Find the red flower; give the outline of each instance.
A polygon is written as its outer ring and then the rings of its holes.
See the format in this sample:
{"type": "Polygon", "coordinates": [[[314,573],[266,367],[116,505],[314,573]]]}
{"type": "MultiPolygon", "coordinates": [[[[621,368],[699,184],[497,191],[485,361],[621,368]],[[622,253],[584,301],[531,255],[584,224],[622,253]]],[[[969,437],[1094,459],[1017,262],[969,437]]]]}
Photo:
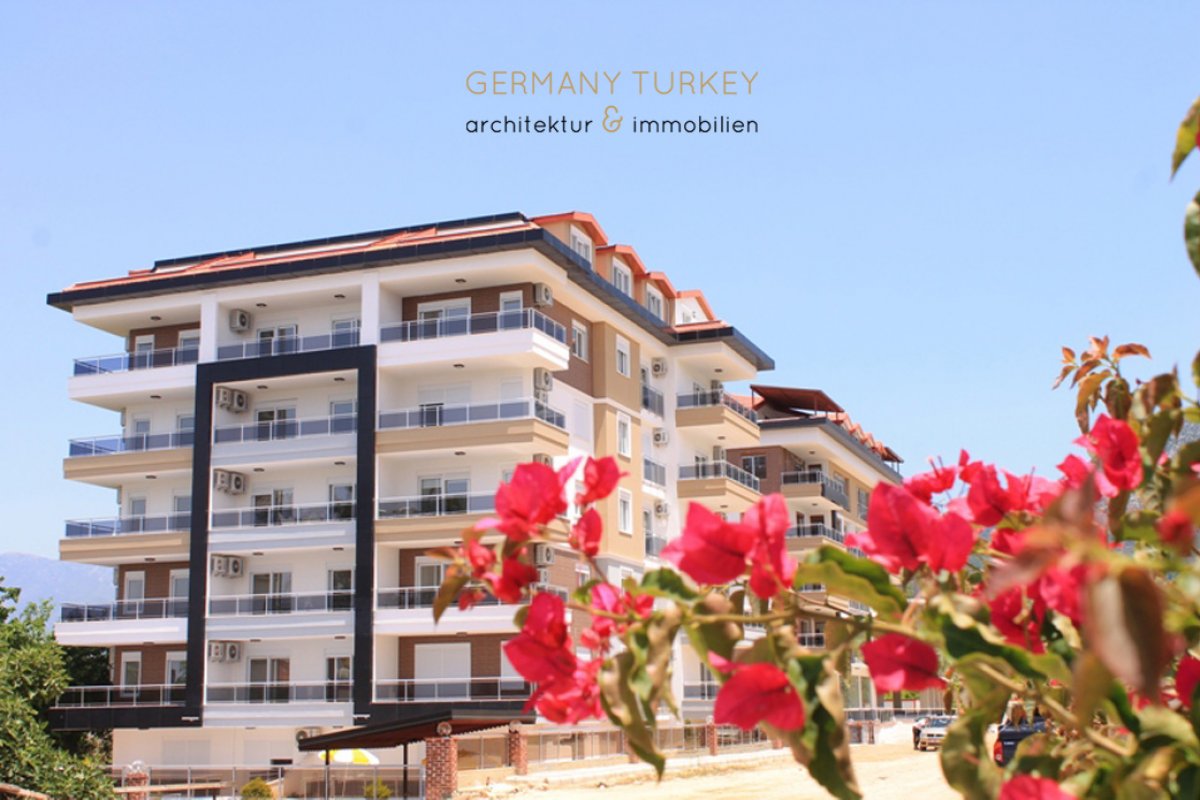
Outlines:
{"type": "Polygon", "coordinates": [[[723,584],[734,580],[744,573],[748,554],[755,544],[753,531],[743,525],[730,524],[705,507],[695,503],[690,503],[685,526],[680,537],[670,542],[663,550],[662,556],[701,584],[723,584]]]}
{"type": "Polygon", "coordinates": [[[1155,526],[1163,543],[1171,547],[1182,554],[1188,553],[1194,545],[1195,537],[1195,531],[1190,516],[1181,510],[1172,510],[1164,513],[1155,526]]]}
{"type": "Polygon", "coordinates": [[[490,548],[482,545],[477,538],[469,538],[462,547],[463,557],[471,565],[473,578],[479,579],[494,566],[496,559],[495,552],[490,548]]]}
{"type": "Polygon", "coordinates": [[[576,503],[581,506],[586,505],[607,497],[615,490],[620,478],[628,474],[620,471],[615,458],[609,456],[598,460],[589,456],[584,468],[584,491],[578,494],[576,503]]]}
{"type": "Polygon", "coordinates": [[[540,685],[529,701],[540,713],[552,722],[573,725],[585,719],[603,717],[597,675],[604,659],[598,658],[588,662],[581,663],[569,679],[560,679],[548,684],[540,685]]]}
{"type": "Polygon", "coordinates": [[[751,730],[760,722],[765,722],[783,730],[794,730],[803,727],[805,720],[805,709],[801,699],[783,671],[773,664],[767,663],[729,664],[732,674],[720,689],[714,705],[714,721],[718,724],[733,724],[745,730],[751,730]]]}
{"type": "Polygon", "coordinates": [[[526,541],[544,526],[566,511],[568,506],[563,494],[565,485],[577,468],[579,459],[574,459],[558,472],[547,466],[534,462],[520,464],[516,467],[512,480],[501,484],[494,496],[498,517],[489,517],[479,521],[475,526],[476,530],[498,529],[510,539],[519,542],[526,541]]]}
{"type": "Polygon", "coordinates": [[[1030,595],[1035,598],[1035,604],[1039,601],[1043,605],[1067,617],[1078,627],[1082,625],[1083,592],[1088,568],[1082,563],[1068,570],[1056,565],[1046,569],[1030,587],[1030,595]]]}
{"type": "Polygon", "coordinates": [[[459,594],[457,604],[459,609],[462,611],[468,610],[485,598],[484,593],[478,589],[465,589],[459,594]]]}
{"type": "Polygon", "coordinates": [[[907,488],[881,483],[872,492],[869,508],[870,527],[866,532],[850,535],[846,542],[861,549],[893,573],[903,569],[915,570],[926,563],[935,571],[947,569],[955,572],[964,566],[973,548],[975,536],[970,524],[953,511],[943,515],[913,495],[907,488]]]}
{"type": "Polygon", "coordinates": [[[576,550],[589,557],[594,557],[598,554],[603,532],[602,522],[599,513],[593,508],[589,508],[577,521],[572,528],[568,541],[569,545],[576,550]]]}
{"type": "Polygon", "coordinates": [[[933,470],[912,476],[904,481],[904,485],[911,494],[927,504],[931,503],[933,495],[939,494],[952,488],[958,476],[958,470],[955,466],[946,467],[932,464],[933,470]]]}
{"type": "Polygon", "coordinates": [[[546,593],[539,593],[532,599],[521,634],[504,644],[504,651],[514,669],[528,681],[536,683],[550,683],[556,680],[572,679],[578,663],[566,628],[564,602],[556,596],[546,593]]]}
{"type": "Polygon", "coordinates": [[[936,651],[927,644],[900,634],[892,633],[873,640],[863,645],[862,652],[877,690],[883,692],[906,690],[918,691],[927,688],[942,688],[945,684],[938,672],[938,659],[936,651]]]}
{"type": "Polygon", "coordinates": [[[1058,469],[1063,473],[1063,483],[1069,488],[1076,489],[1080,488],[1091,474],[1092,470],[1084,460],[1076,455],[1070,454],[1058,465],[1058,469]]]}
{"type": "Polygon", "coordinates": [[[1102,472],[1096,476],[1102,493],[1109,487],[1119,492],[1134,489],[1143,482],[1143,469],[1136,435],[1128,424],[1123,421],[1112,419],[1102,413],[1095,422],[1090,433],[1076,441],[1100,461],[1102,472]]]}
{"type": "Polygon", "coordinates": [[[504,559],[501,573],[497,574],[493,572],[484,575],[484,579],[489,585],[493,594],[501,601],[507,603],[515,603],[521,600],[524,588],[538,580],[538,573],[536,569],[513,556],[504,559]]]}
{"type": "MultiPolygon", "coordinates": [[[[593,615],[590,627],[580,633],[580,642],[589,649],[603,651],[608,649],[610,639],[616,628],[614,621],[606,616],[593,615]]],[[[619,589],[607,583],[600,583],[593,586],[591,592],[591,608],[614,614],[621,614],[625,611],[619,589]]]]}
{"type": "Polygon", "coordinates": [[[750,556],[752,568],[750,579],[750,589],[760,598],[772,598],[782,589],[790,588],[797,566],[795,561],[786,551],[786,532],[790,523],[790,515],[785,501],[781,495],[773,494],[764,497],[746,512],[742,520],[742,525],[752,531],[756,541],[750,556]]]}
{"type": "Polygon", "coordinates": [[[990,543],[993,550],[1015,556],[1024,549],[1026,536],[1024,531],[1017,531],[1007,528],[996,529],[991,538],[990,543]]]}
{"type": "Polygon", "coordinates": [[[1042,653],[1045,649],[1040,633],[1045,611],[1044,603],[1037,597],[1031,606],[1027,608],[1025,590],[1017,585],[996,596],[989,604],[992,624],[1002,633],[1009,642],[1036,653],[1042,653]]]}
{"type": "Polygon", "coordinates": [[[1029,479],[1005,472],[1005,486],[1001,485],[999,474],[993,465],[975,465],[978,467],[970,471],[970,487],[967,497],[968,505],[975,523],[986,527],[996,525],[1010,512],[1023,509],[1027,504],[1030,485],[1029,479]]]}
{"type": "Polygon", "coordinates": [[[1175,685],[1177,694],[1184,707],[1190,709],[1197,684],[1200,683],[1200,659],[1188,655],[1181,660],[1177,669],[1175,679],[1175,685]]]}
{"type": "Polygon", "coordinates": [[[1026,775],[1017,775],[1002,786],[998,800],[1075,800],[1074,796],[1063,791],[1054,780],[1026,775]]]}

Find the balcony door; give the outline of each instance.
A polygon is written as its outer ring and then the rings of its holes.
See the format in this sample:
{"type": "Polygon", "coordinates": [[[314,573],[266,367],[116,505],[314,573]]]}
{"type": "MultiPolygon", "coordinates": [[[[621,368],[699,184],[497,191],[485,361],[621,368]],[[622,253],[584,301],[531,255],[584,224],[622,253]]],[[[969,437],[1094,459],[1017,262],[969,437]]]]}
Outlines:
{"type": "Polygon", "coordinates": [[[289,353],[297,351],[297,344],[298,326],[293,324],[260,329],[258,333],[259,355],[268,355],[289,353]]]}
{"type": "Polygon", "coordinates": [[[462,335],[469,332],[469,320],[471,312],[471,306],[469,297],[435,303],[423,304],[418,309],[417,338],[439,338],[445,336],[462,335]]]}
{"type": "Polygon", "coordinates": [[[329,516],[331,520],[350,520],[354,518],[355,504],[355,486],[351,484],[331,484],[329,488],[329,516]]]}
{"type": "Polygon", "coordinates": [[[361,321],[357,318],[348,318],[333,320],[331,330],[331,345],[335,348],[358,346],[360,337],[361,321]]]}
{"type": "Polygon", "coordinates": [[[470,697],[471,663],[471,643],[414,644],[414,676],[413,699],[445,700],[450,699],[465,699],[470,697]]]}
{"type": "Polygon", "coordinates": [[[290,572],[272,572],[270,573],[256,573],[252,575],[251,581],[252,595],[252,609],[255,614],[272,613],[287,613],[293,611],[292,584],[292,577],[290,572]]]}
{"type": "Polygon", "coordinates": [[[187,676],[187,657],[186,652],[170,652],[166,654],[166,666],[165,673],[167,686],[165,692],[167,699],[173,702],[183,702],[187,676]]]}
{"type": "Polygon", "coordinates": [[[286,658],[251,658],[249,662],[249,702],[287,702],[289,698],[290,660],[286,658]]]}
{"type": "Polygon", "coordinates": [[[326,658],[326,702],[351,702],[352,657],[348,655],[343,656],[332,656],[326,658]]]}
{"type": "Polygon", "coordinates": [[[420,478],[420,514],[427,515],[463,514],[468,512],[468,497],[470,490],[470,481],[468,477],[428,476],[420,478]]]}
{"type": "Polygon", "coordinates": [[[296,437],[298,431],[296,411],[295,406],[279,406],[281,407],[259,408],[255,410],[256,434],[256,440],[261,441],[277,440],[296,437]]]}
{"type": "Polygon", "coordinates": [[[441,584],[444,578],[447,564],[444,560],[418,556],[415,562],[416,592],[417,606],[422,607],[431,607],[441,584]]]}
{"type": "Polygon", "coordinates": [[[294,522],[295,510],[293,504],[293,489],[287,488],[273,490],[269,492],[256,493],[253,497],[254,519],[254,526],[280,525],[294,522]]]}
{"type": "Polygon", "coordinates": [[[327,606],[329,610],[339,611],[352,609],[353,603],[354,590],[353,569],[346,569],[336,569],[328,571],[327,580],[328,601],[327,606]]]}
{"type": "Polygon", "coordinates": [[[132,700],[136,699],[141,683],[141,651],[121,652],[120,663],[119,683],[121,688],[121,696],[132,700]]]}

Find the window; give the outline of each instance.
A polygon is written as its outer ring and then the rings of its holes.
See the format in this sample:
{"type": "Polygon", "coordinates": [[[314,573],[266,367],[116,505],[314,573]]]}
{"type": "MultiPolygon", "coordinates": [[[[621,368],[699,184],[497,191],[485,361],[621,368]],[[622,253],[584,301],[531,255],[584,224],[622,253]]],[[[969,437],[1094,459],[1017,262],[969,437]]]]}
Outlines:
{"type": "Polygon", "coordinates": [[[145,597],[145,571],[129,571],[125,573],[124,579],[122,599],[127,602],[134,601],[142,601],[145,597]]]}
{"type": "Polygon", "coordinates": [[[177,515],[190,515],[192,509],[191,494],[181,494],[173,496],[173,512],[177,515]]]}
{"type": "Polygon", "coordinates": [[[132,450],[143,450],[147,448],[151,425],[150,419],[145,417],[141,417],[132,419],[129,428],[129,434],[126,446],[132,450]]]}
{"type": "Polygon", "coordinates": [[[413,338],[438,338],[443,336],[467,334],[470,328],[471,303],[469,298],[460,298],[452,300],[420,304],[418,311],[418,323],[412,334],[413,338]]]}
{"type": "Polygon", "coordinates": [[[275,572],[271,573],[259,573],[251,575],[251,587],[253,596],[252,609],[254,613],[289,613],[293,611],[292,584],[292,576],[290,572],[275,572]]]}
{"type": "Polygon", "coordinates": [[[576,582],[576,587],[579,588],[585,586],[591,578],[590,568],[585,564],[577,564],[575,568],[576,582]]]}
{"type": "Polygon", "coordinates": [[[290,693],[290,660],[286,658],[256,658],[249,661],[248,673],[250,686],[249,696],[250,702],[288,702],[290,693]]]}
{"type": "Polygon", "coordinates": [[[629,268],[620,261],[614,258],[612,262],[611,271],[611,282],[616,289],[627,296],[633,297],[633,289],[632,274],[629,268]]]}
{"type": "Polygon", "coordinates": [[[122,652],[121,657],[120,684],[123,687],[136,687],[140,685],[141,681],[141,652],[122,652]]]}
{"type": "Polygon", "coordinates": [[[618,491],[618,531],[623,534],[631,535],[633,531],[633,519],[632,494],[627,490],[622,489],[618,491]]]}
{"type": "Polygon", "coordinates": [[[352,399],[334,400],[329,403],[330,423],[330,433],[349,433],[356,430],[357,401],[352,399]]]}
{"type": "Polygon", "coordinates": [[[269,355],[295,352],[297,348],[298,325],[290,324],[260,329],[257,333],[258,343],[258,355],[269,355]]]}
{"type": "Polygon", "coordinates": [[[295,522],[296,509],[293,505],[293,491],[290,487],[257,494],[253,495],[254,525],[259,526],[288,524],[295,522]]]}
{"type": "Polygon", "coordinates": [[[445,577],[446,561],[423,557],[417,557],[416,562],[416,569],[417,587],[437,589],[445,577]]]}
{"type": "Polygon", "coordinates": [[[349,520],[354,518],[355,502],[355,486],[351,484],[335,484],[329,486],[329,516],[331,520],[349,520]]]}
{"type": "Polygon", "coordinates": [[[187,663],[186,652],[171,652],[166,655],[166,683],[172,686],[181,686],[185,684],[187,679],[187,663]]]}
{"type": "Polygon", "coordinates": [[[857,492],[857,501],[859,517],[866,521],[868,517],[869,498],[870,494],[868,490],[860,489],[857,492]]]}
{"type": "Polygon", "coordinates": [[[348,610],[352,608],[353,594],[353,569],[329,569],[327,578],[328,590],[328,609],[333,610],[348,610]]]}
{"type": "Polygon", "coordinates": [[[426,476],[419,479],[421,498],[416,513],[423,515],[437,515],[466,513],[468,509],[468,497],[470,490],[470,479],[464,477],[426,476]]]}
{"type": "Polygon", "coordinates": [[[665,320],[664,303],[663,296],[660,291],[647,285],[646,290],[646,307],[654,316],[660,320],[665,320]]]}
{"type": "Polygon", "coordinates": [[[616,369],[619,374],[625,377],[631,377],[631,364],[630,345],[628,340],[618,335],[616,338],[616,369]]]}
{"type": "Polygon", "coordinates": [[[190,574],[188,569],[176,569],[170,571],[170,598],[175,599],[185,600],[189,597],[190,579],[190,574]]]}
{"type": "Polygon", "coordinates": [[[257,441],[269,441],[296,437],[298,433],[298,426],[295,406],[277,407],[258,408],[255,413],[256,431],[255,435],[257,441]]]}
{"type": "Polygon", "coordinates": [[[197,328],[192,330],[182,331],[178,334],[177,347],[178,351],[189,351],[193,353],[197,353],[200,345],[200,332],[197,328]]]}
{"type": "Polygon", "coordinates": [[[751,456],[743,456],[741,460],[742,464],[742,469],[759,479],[765,479],[767,471],[765,455],[753,455],[751,456]]]}
{"type": "Polygon", "coordinates": [[[588,331],[585,326],[577,322],[573,322],[572,327],[573,333],[571,351],[574,356],[585,362],[589,360],[589,352],[588,331]]]}
{"type": "Polygon", "coordinates": [[[629,415],[622,413],[617,413],[617,447],[619,455],[628,458],[632,457],[631,442],[631,421],[629,415]]]}
{"type": "Polygon", "coordinates": [[[593,248],[591,240],[577,228],[572,227],[570,236],[571,242],[571,249],[582,258],[590,263],[593,258],[593,248]]]}
{"type": "Polygon", "coordinates": [[[643,532],[646,537],[652,537],[654,532],[653,527],[653,513],[651,509],[647,507],[643,507],[642,512],[643,532]]]}
{"type": "Polygon", "coordinates": [[[333,319],[331,329],[331,346],[336,347],[350,347],[359,345],[361,321],[357,318],[333,319]]]}
{"type": "Polygon", "coordinates": [[[352,658],[348,655],[326,657],[326,702],[349,702],[350,700],[352,674],[351,670],[352,658]]]}
{"type": "Polygon", "coordinates": [[[195,419],[194,414],[185,414],[177,416],[176,423],[176,433],[173,439],[172,446],[192,446],[194,443],[195,419]]]}

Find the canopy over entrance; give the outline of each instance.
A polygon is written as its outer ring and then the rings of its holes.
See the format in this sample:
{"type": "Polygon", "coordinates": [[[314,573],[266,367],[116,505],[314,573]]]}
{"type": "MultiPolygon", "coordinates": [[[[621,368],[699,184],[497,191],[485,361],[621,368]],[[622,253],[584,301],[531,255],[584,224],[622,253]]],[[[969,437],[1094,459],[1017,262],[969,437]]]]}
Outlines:
{"type": "Polygon", "coordinates": [[[458,709],[451,708],[422,714],[398,720],[364,725],[307,738],[298,743],[299,751],[314,751],[358,748],[365,749],[391,748],[423,740],[434,736],[467,733],[505,725],[512,722],[531,723],[536,721],[536,715],[501,710],[458,709]]]}

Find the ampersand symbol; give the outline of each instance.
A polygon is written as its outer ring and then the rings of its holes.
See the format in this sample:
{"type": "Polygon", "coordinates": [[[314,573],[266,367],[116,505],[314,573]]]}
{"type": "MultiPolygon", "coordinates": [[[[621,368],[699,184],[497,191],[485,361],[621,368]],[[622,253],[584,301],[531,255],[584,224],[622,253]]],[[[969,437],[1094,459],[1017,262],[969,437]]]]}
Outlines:
{"type": "Polygon", "coordinates": [[[610,105],[605,108],[605,115],[602,123],[604,130],[610,133],[616,133],[620,128],[623,120],[623,116],[611,116],[619,111],[618,107],[610,105]]]}

